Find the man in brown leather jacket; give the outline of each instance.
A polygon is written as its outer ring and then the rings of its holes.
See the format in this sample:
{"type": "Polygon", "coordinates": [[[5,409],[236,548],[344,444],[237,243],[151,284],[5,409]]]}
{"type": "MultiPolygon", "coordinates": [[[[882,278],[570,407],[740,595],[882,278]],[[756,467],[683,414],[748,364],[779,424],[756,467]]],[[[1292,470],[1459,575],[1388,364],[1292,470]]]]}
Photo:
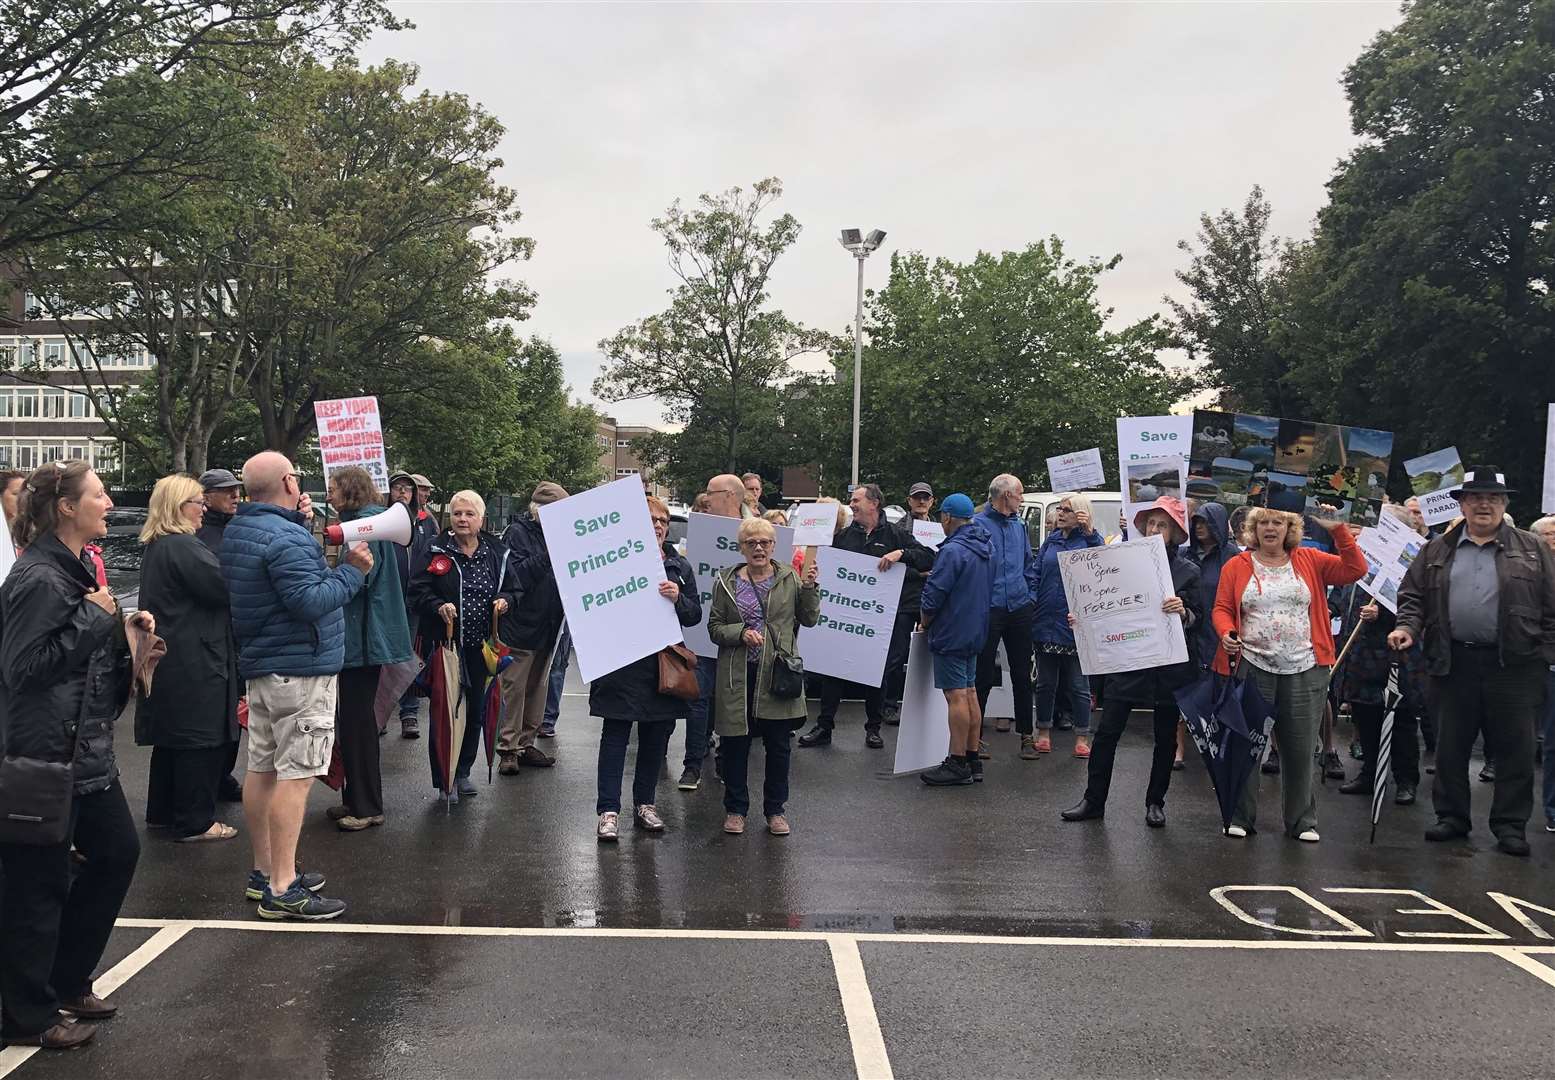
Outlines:
{"type": "Polygon", "coordinates": [[[1544,700],[1546,667],[1555,660],[1555,555],[1534,536],[1504,523],[1509,489],[1493,467],[1475,466],[1455,494],[1465,520],[1429,543],[1411,565],[1399,593],[1397,627],[1389,636],[1389,645],[1402,650],[1421,639],[1428,667],[1439,732],[1433,799],[1438,821],[1425,834],[1428,840],[1442,841],[1466,836],[1471,828],[1468,764],[1475,738],[1483,731],[1487,756],[1496,760],[1497,772],[1489,824],[1503,852],[1526,857],[1530,851],[1524,832],[1533,808],[1535,727],[1544,700]]]}

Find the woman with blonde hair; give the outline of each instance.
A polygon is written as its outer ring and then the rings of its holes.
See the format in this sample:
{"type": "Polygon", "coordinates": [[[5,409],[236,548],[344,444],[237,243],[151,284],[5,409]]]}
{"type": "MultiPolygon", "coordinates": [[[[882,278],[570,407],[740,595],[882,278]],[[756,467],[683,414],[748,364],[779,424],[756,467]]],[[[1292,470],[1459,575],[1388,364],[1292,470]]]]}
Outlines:
{"type": "MultiPolygon", "coordinates": [[[[1033,736],[1030,717],[1017,717],[1017,729],[1021,734],[1020,758],[1029,760],[1052,750],[1051,731],[1060,694],[1067,701],[1076,739],[1073,756],[1087,759],[1090,754],[1090,718],[1092,702],[1089,678],[1081,670],[1059,566],[1059,553],[1103,545],[1103,538],[1092,525],[1090,497],[1078,492],[1067,492],[1058,497],[1055,528],[1046,536],[1037,554],[1038,578],[1032,636],[1035,643],[1035,682],[1036,730],[1033,736]]],[[[1010,664],[1029,663],[1031,658],[1010,656],[1010,664]]]]}
{"type": "Polygon", "coordinates": [[[766,761],[763,806],[770,834],[786,836],[791,830],[785,815],[793,731],[802,726],[807,716],[803,687],[783,686],[792,674],[782,662],[797,655],[798,626],[814,626],[819,621],[820,599],[813,562],[803,577],[772,559],[776,539],[773,525],[759,518],[742,519],[736,539],[745,563],[726,568],[714,578],[708,633],[718,650],[714,726],[721,738],[726,833],[743,834],[749,807],[747,776],[751,741],[758,736],[764,741],[766,761]],[[782,664],[783,670],[775,687],[774,674],[782,664]]]}
{"type": "MultiPolygon", "coordinates": [[[[1274,712],[1274,738],[1280,754],[1284,828],[1288,836],[1307,842],[1319,842],[1313,776],[1314,757],[1335,651],[1327,602],[1327,587],[1347,585],[1366,575],[1367,563],[1347,525],[1330,521],[1315,521],[1331,535],[1338,554],[1301,546],[1303,523],[1301,515],[1259,506],[1246,514],[1244,550],[1223,566],[1212,617],[1220,641],[1213,669],[1223,675],[1231,674],[1231,660],[1246,660],[1253,681],[1274,712]]],[[[1258,774],[1253,775],[1244,790],[1226,835],[1241,838],[1255,831],[1258,774]]]]}
{"type": "Polygon", "coordinates": [[[195,535],[206,513],[205,494],[197,479],[174,474],[160,479],[154,486],[140,540],[145,545],[138,605],[153,614],[167,650],[155,673],[151,693],[139,696],[135,716],[135,742],[152,747],[145,819],[149,829],[166,829],[182,842],[231,840],[238,830],[216,820],[217,795],[240,733],[236,718],[240,684],[225,580],[215,553],[195,535]]]}

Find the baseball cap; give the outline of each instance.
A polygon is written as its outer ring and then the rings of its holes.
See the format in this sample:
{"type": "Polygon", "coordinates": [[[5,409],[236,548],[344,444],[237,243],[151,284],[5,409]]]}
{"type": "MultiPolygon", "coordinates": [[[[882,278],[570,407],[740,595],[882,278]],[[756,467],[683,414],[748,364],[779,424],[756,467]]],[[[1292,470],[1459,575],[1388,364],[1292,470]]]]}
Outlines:
{"type": "Polygon", "coordinates": [[[922,482],[917,482],[909,489],[908,498],[919,495],[926,495],[932,498],[933,494],[932,488],[928,483],[922,482]]]}
{"type": "Polygon", "coordinates": [[[241,483],[232,471],[225,469],[211,469],[201,474],[198,481],[204,491],[208,491],[240,487],[241,483]]]}
{"type": "Polygon", "coordinates": [[[958,492],[947,497],[940,503],[940,512],[955,518],[965,518],[970,519],[974,513],[974,506],[969,496],[958,492]]]}

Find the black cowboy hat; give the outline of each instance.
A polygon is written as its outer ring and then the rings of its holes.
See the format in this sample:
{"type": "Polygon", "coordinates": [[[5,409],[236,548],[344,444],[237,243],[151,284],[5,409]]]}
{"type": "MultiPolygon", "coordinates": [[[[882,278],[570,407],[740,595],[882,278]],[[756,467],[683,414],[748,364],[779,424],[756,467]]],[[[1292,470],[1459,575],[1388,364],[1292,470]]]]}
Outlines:
{"type": "Polygon", "coordinates": [[[1494,466],[1477,465],[1466,470],[1464,482],[1452,490],[1451,494],[1456,498],[1461,498],[1463,494],[1480,493],[1509,495],[1516,492],[1505,485],[1504,477],[1494,466]]]}

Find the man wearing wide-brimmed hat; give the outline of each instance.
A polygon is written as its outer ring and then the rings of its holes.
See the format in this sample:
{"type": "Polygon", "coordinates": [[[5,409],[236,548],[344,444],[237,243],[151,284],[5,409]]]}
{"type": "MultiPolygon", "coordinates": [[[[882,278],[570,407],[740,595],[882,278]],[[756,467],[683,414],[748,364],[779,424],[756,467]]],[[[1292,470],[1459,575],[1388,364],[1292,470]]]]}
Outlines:
{"type": "Polygon", "coordinates": [[[1484,733],[1486,755],[1496,760],[1497,770],[1489,824],[1503,852],[1524,857],[1531,851],[1524,832],[1533,809],[1535,725],[1543,702],[1546,667],[1555,661],[1555,555],[1533,535],[1508,525],[1504,517],[1510,490],[1494,467],[1474,466],[1454,493],[1464,520],[1428,544],[1411,565],[1399,592],[1397,628],[1389,635],[1389,645],[1402,651],[1421,639],[1431,679],[1438,724],[1437,772],[1432,793],[1438,822],[1425,832],[1427,840],[1442,841],[1465,837],[1471,829],[1468,759],[1477,735],[1484,733]]]}

